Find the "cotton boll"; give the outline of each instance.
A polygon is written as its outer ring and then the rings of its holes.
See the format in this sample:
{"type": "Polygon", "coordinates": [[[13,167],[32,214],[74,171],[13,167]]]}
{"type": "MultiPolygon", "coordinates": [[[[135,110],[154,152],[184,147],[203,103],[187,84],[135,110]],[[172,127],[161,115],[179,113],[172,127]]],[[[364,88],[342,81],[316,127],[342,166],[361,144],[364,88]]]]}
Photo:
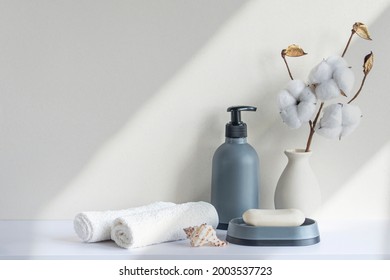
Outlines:
{"type": "Polygon", "coordinates": [[[342,110],[342,125],[345,126],[351,126],[356,125],[357,126],[360,122],[362,115],[362,113],[359,107],[354,105],[348,104],[344,104],[342,110]]]}
{"type": "Polygon", "coordinates": [[[325,81],[320,84],[315,88],[315,92],[317,96],[317,98],[323,100],[327,100],[335,98],[339,96],[340,96],[340,90],[337,85],[335,81],[332,79],[328,79],[330,80],[325,81]]]}
{"type": "Polygon", "coordinates": [[[289,82],[286,89],[281,91],[278,96],[279,107],[281,116],[284,122],[291,128],[299,128],[303,122],[308,122],[311,118],[315,111],[316,107],[316,102],[317,100],[315,95],[312,91],[310,87],[307,87],[302,81],[294,80],[289,82]]]}
{"type": "Polygon", "coordinates": [[[316,133],[327,138],[332,139],[339,139],[341,135],[342,129],[341,122],[342,124],[342,115],[341,108],[340,104],[334,104],[327,106],[324,110],[324,112],[323,116],[320,120],[319,124],[316,129],[316,133]]]}
{"type": "Polygon", "coordinates": [[[331,79],[332,75],[332,69],[328,63],[324,60],[312,69],[309,75],[309,82],[312,84],[318,84],[330,79],[331,79]]]}
{"type": "Polygon", "coordinates": [[[331,66],[332,70],[335,70],[336,68],[343,67],[348,67],[348,65],[345,59],[338,55],[332,55],[326,59],[326,62],[331,66]]]}
{"type": "Polygon", "coordinates": [[[295,99],[299,99],[298,98],[300,94],[306,86],[304,82],[300,80],[291,80],[287,85],[286,89],[295,99]]]}
{"type": "Polygon", "coordinates": [[[287,107],[294,105],[298,102],[297,101],[287,90],[282,90],[278,95],[278,99],[279,109],[282,110],[287,107]]]}
{"type": "Polygon", "coordinates": [[[320,120],[319,124],[316,130],[317,133],[325,137],[335,139],[343,137],[351,133],[359,125],[361,117],[361,111],[359,107],[354,105],[348,104],[332,104],[328,106],[324,109],[323,116],[320,120]]]}
{"type": "Polygon", "coordinates": [[[298,117],[301,122],[308,122],[312,117],[315,112],[316,106],[315,104],[307,102],[300,102],[297,107],[297,111],[298,117]]]}
{"type": "Polygon", "coordinates": [[[338,127],[330,127],[332,128],[325,127],[321,127],[316,130],[316,134],[317,133],[320,135],[330,139],[340,139],[342,131],[342,127],[340,126],[336,126],[338,127]]]}
{"type": "Polygon", "coordinates": [[[336,68],[333,74],[333,78],[335,81],[340,90],[342,91],[348,96],[352,89],[355,81],[354,73],[353,72],[350,68],[346,67],[340,67],[336,68]]]}
{"type": "Polygon", "coordinates": [[[280,112],[281,117],[285,124],[291,128],[295,129],[300,127],[302,123],[298,117],[297,106],[289,106],[280,112]]]}
{"type": "Polygon", "coordinates": [[[316,96],[315,95],[311,89],[310,87],[306,86],[301,93],[299,97],[299,101],[301,101],[316,104],[317,100],[316,96]]]}
{"type": "Polygon", "coordinates": [[[342,104],[337,103],[339,104],[332,104],[324,108],[322,119],[321,117],[320,122],[319,124],[320,128],[326,127],[327,128],[341,127],[342,125],[342,104]]]}

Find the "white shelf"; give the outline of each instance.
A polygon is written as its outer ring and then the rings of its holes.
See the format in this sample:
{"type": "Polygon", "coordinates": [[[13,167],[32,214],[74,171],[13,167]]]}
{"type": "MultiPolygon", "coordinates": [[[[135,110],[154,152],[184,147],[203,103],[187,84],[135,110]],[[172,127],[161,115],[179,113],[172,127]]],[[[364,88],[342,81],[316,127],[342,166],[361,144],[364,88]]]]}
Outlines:
{"type": "MultiPolygon", "coordinates": [[[[107,241],[95,243],[82,243],[73,231],[73,221],[68,220],[54,221],[22,221],[2,220],[0,224],[0,259],[390,259],[390,220],[342,221],[318,221],[321,241],[317,244],[309,246],[291,247],[254,247],[231,244],[225,247],[207,247],[191,248],[188,240],[172,242],[134,249],[124,249],[119,247],[112,241],[107,241]]],[[[225,239],[226,231],[218,231],[219,238],[225,239]]]]}

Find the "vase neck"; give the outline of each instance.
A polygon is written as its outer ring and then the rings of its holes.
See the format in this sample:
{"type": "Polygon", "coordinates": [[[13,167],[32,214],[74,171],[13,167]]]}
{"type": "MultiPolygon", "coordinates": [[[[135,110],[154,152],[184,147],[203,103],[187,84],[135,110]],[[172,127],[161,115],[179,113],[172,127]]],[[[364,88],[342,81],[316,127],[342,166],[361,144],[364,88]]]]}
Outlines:
{"type": "Polygon", "coordinates": [[[311,151],[307,152],[306,153],[304,149],[294,149],[290,150],[285,150],[285,154],[289,160],[295,160],[293,161],[300,160],[308,160],[310,157],[312,153],[311,151]]]}

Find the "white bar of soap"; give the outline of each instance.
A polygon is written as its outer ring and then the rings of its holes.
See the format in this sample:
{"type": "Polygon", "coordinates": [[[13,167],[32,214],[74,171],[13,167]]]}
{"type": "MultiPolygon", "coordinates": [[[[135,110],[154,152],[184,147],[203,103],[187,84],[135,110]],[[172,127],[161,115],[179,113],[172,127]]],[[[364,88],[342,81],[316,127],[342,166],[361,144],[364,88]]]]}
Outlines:
{"type": "Polygon", "coordinates": [[[246,224],[254,226],[276,226],[274,227],[281,226],[290,227],[299,226],[303,224],[305,220],[305,216],[304,216],[303,212],[297,209],[249,209],[243,213],[243,219],[246,224]]]}

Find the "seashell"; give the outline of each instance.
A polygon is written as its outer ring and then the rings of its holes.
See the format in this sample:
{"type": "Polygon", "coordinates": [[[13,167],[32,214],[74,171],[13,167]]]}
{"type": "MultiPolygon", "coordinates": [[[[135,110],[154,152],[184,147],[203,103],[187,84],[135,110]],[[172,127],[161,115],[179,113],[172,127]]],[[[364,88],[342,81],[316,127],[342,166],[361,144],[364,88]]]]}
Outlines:
{"type": "Polygon", "coordinates": [[[190,227],[183,229],[187,236],[187,238],[191,240],[190,244],[191,244],[192,247],[197,247],[205,245],[220,247],[227,245],[228,243],[225,241],[220,240],[216,235],[214,228],[210,225],[204,224],[202,224],[199,226],[190,227]]]}

